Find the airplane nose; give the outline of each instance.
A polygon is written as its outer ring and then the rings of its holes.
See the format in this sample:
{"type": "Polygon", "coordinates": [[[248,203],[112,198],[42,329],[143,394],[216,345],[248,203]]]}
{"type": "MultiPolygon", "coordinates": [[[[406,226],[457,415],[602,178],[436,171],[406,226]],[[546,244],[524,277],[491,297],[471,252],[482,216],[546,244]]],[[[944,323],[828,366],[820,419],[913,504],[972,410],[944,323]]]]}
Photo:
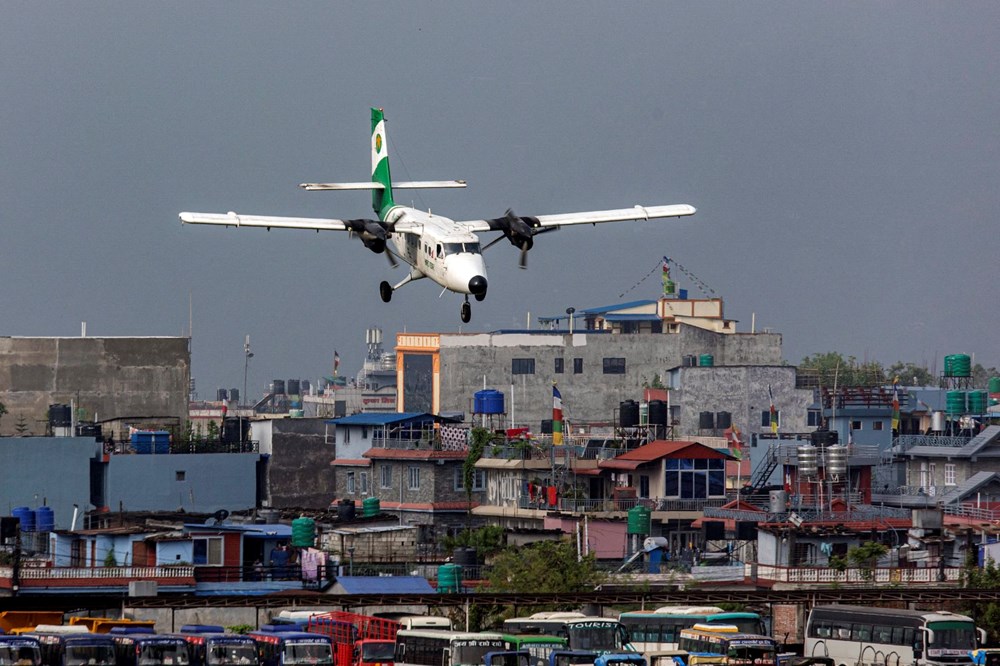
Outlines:
{"type": "Polygon", "coordinates": [[[482,295],[486,293],[487,289],[487,281],[484,276],[478,275],[469,280],[469,290],[472,295],[482,295]]]}

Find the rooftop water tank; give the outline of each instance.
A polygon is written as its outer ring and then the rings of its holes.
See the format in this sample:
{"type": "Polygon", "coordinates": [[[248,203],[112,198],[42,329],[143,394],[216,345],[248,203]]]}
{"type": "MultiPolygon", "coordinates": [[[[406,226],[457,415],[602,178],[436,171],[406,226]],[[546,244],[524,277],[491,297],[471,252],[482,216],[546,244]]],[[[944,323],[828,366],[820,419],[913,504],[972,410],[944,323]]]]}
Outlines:
{"type": "Polygon", "coordinates": [[[70,427],[72,424],[72,411],[70,405],[62,404],[53,404],[49,406],[49,425],[53,427],[70,427]]]}
{"type": "Polygon", "coordinates": [[[639,425],[640,406],[635,400],[627,400],[620,403],[620,416],[619,421],[621,427],[635,427],[639,425]]]}
{"type": "Polygon", "coordinates": [[[715,424],[717,429],[726,429],[731,427],[732,423],[731,413],[727,411],[721,411],[716,413],[715,418],[715,424]]]}
{"type": "Polygon", "coordinates": [[[710,367],[714,366],[714,356],[711,354],[701,354],[698,358],[698,363],[700,367],[710,367]]]}
{"type": "Polygon", "coordinates": [[[284,380],[278,379],[274,379],[272,383],[272,393],[275,395],[285,395],[285,384],[284,380]]]}
{"type": "Polygon", "coordinates": [[[473,410],[474,414],[493,415],[504,414],[504,394],[498,390],[492,389],[484,389],[474,393],[474,406],[473,410]]]}
{"type": "Polygon", "coordinates": [[[648,405],[648,424],[662,427],[666,427],[668,415],[667,405],[665,401],[659,400],[651,400],[648,405]]]}
{"type": "Polygon", "coordinates": [[[455,593],[460,592],[462,576],[462,566],[454,563],[449,563],[438,566],[438,583],[437,588],[439,592],[446,593],[455,593]]]}
{"type": "Polygon", "coordinates": [[[35,520],[36,530],[39,532],[50,532],[55,529],[54,520],[54,512],[52,508],[47,506],[40,506],[35,511],[35,520]]]}
{"type": "Polygon", "coordinates": [[[229,398],[227,389],[223,388],[219,388],[217,391],[217,396],[216,400],[222,402],[226,402],[229,398]]]}
{"type": "Polygon", "coordinates": [[[715,416],[713,412],[707,411],[699,412],[699,430],[710,430],[715,428],[715,416]]]}
{"type": "Polygon", "coordinates": [[[301,387],[300,380],[296,379],[288,379],[286,384],[287,388],[287,393],[290,395],[296,396],[301,394],[301,387]]]}
{"type": "Polygon", "coordinates": [[[315,522],[312,518],[304,517],[300,517],[291,522],[292,532],[291,544],[293,547],[306,548],[314,547],[316,530],[315,529],[315,522]]]}
{"type": "Polygon", "coordinates": [[[640,505],[630,508],[627,515],[627,534],[649,535],[651,530],[651,510],[647,507],[640,505]]]}
{"type": "Polygon", "coordinates": [[[23,532],[31,532],[35,531],[35,515],[33,510],[25,506],[15,507],[12,511],[12,516],[19,519],[20,523],[20,530],[23,532]]]}
{"type": "Polygon", "coordinates": [[[845,477],[847,470],[847,450],[845,446],[841,445],[826,447],[825,454],[825,470],[828,477],[845,477]]]}
{"type": "Polygon", "coordinates": [[[365,517],[371,517],[379,515],[381,513],[379,497],[366,497],[362,503],[362,515],[365,517]]]}
{"type": "Polygon", "coordinates": [[[787,512],[787,504],[788,496],[786,490],[771,490],[769,493],[769,512],[776,514],[783,514],[787,512]]]}
{"type": "Polygon", "coordinates": [[[354,500],[345,498],[338,501],[338,519],[341,521],[351,521],[355,519],[356,515],[356,508],[354,500]]]}
{"type": "Polygon", "coordinates": [[[973,390],[968,393],[967,404],[969,414],[978,415],[984,414],[987,410],[988,398],[988,394],[986,390],[973,390]]]}
{"type": "Polygon", "coordinates": [[[953,415],[960,415],[965,413],[966,409],[966,392],[956,390],[946,392],[946,409],[948,414],[953,415]]]}
{"type": "Polygon", "coordinates": [[[817,451],[816,447],[809,445],[802,445],[797,448],[797,457],[799,476],[806,478],[815,478],[818,473],[817,451]]]}

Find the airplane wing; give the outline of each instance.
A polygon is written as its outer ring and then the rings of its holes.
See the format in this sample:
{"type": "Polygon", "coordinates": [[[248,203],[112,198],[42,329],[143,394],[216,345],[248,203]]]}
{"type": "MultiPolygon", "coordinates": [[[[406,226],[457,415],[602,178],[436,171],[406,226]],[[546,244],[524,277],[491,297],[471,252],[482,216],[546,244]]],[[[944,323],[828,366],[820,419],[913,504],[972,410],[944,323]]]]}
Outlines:
{"type": "Polygon", "coordinates": [[[183,224],[199,224],[241,227],[252,227],[318,230],[346,231],[351,228],[346,220],[332,219],[241,215],[234,212],[226,214],[219,214],[188,212],[183,212],[178,215],[183,224]]]}
{"type": "MultiPolygon", "coordinates": [[[[685,204],[646,207],[637,205],[632,208],[590,211],[560,214],[519,217],[533,230],[581,224],[589,224],[633,220],[643,220],[694,215],[696,211],[695,207],[685,204]]],[[[485,220],[474,220],[457,222],[467,227],[471,232],[502,231],[508,228],[508,221],[513,214],[508,211],[508,217],[485,220]]]]}
{"type": "MultiPolygon", "coordinates": [[[[353,190],[379,190],[384,189],[384,184],[376,182],[350,182],[348,183],[301,183],[298,187],[310,191],[353,190]]],[[[392,189],[421,189],[444,188],[465,188],[468,184],[463,180],[447,180],[445,181],[401,181],[392,183],[392,189]]]]}

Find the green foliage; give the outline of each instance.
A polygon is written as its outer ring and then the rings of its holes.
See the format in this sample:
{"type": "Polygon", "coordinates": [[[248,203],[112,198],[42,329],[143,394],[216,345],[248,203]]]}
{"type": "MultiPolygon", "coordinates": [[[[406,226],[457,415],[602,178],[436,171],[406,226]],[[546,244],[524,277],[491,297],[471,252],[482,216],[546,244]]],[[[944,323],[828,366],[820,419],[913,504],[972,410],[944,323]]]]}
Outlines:
{"type": "Polygon", "coordinates": [[[0,402],[0,419],[3,419],[1,418],[9,412],[3,402],[0,402]]]}
{"type": "MultiPolygon", "coordinates": [[[[988,590],[1000,588],[1000,568],[992,558],[988,558],[984,567],[979,567],[975,557],[976,549],[972,548],[965,564],[962,575],[962,583],[964,587],[973,589],[988,590]]],[[[1000,603],[994,602],[974,602],[968,613],[975,621],[976,625],[983,628],[987,631],[987,645],[996,645],[1000,640],[1000,603]]]]}
{"type": "Polygon", "coordinates": [[[238,625],[229,625],[225,628],[232,633],[237,634],[246,634],[255,629],[254,625],[244,624],[238,625]]]}
{"type": "Polygon", "coordinates": [[[834,570],[843,573],[848,567],[848,560],[846,557],[837,555],[831,555],[829,558],[829,567],[834,570]]]}
{"type": "Polygon", "coordinates": [[[104,567],[114,567],[118,566],[117,560],[113,550],[109,550],[104,559],[104,567]]]}
{"type": "Polygon", "coordinates": [[[800,372],[810,371],[818,375],[820,386],[831,388],[835,385],[839,387],[867,387],[884,385],[891,380],[883,366],[876,361],[859,362],[854,356],[844,357],[838,352],[829,352],[822,354],[816,354],[803,358],[798,367],[800,372]]]}
{"type": "Polygon", "coordinates": [[[861,576],[865,580],[871,580],[873,577],[873,571],[879,558],[887,554],[889,549],[886,545],[876,542],[868,541],[861,545],[852,547],[847,551],[847,560],[857,568],[861,576]]]}
{"type": "Polygon", "coordinates": [[[213,442],[219,441],[220,435],[220,428],[218,423],[213,419],[208,422],[207,427],[207,435],[208,441],[213,442]]]}
{"type": "Polygon", "coordinates": [[[575,545],[568,541],[542,541],[523,548],[508,548],[496,556],[488,578],[490,589],[497,592],[528,593],[546,593],[591,591],[606,579],[606,575],[596,567],[596,559],[592,553],[578,561],[575,545]]]}
{"type": "Polygon", "coordinates": [[[936,386],[938,382],[937,378],[925,367],[910,363],[897,362],[887,369],[887,374],[890,381],[895,377],[899,377],[900,383],[905,386],[936,386]]]}
{"type": "Polygon", "coordinates": [[[468,501],[471,505],[476,463],[481,459],[486,445],[492,441],[493,437],[493,433],[487,429],[482,427],[473,427],[471,431],[470,438],[469,451],[463,465],[462,474],[463,484],[467,497],[468,501]]]}
{"type": "Polygon", "coordinates": [[[657,372],[658,373],[654,373],[652,379],[644,384],[645,388],[662,389],[666,388],[662,381],[661,375],[657,372]]]}
{"type": "Polygon", "coordinates": [[[449,551],[459,547],[475,548],[478,554],[484,557],[489,557],[499,552],[504,548],[505,536],[505,531],[502,526],[494,525],[489,525],[475,530],[464,530],[454,537],[448,536],[443,537],[442,542],[445,549],[449,551]]]}

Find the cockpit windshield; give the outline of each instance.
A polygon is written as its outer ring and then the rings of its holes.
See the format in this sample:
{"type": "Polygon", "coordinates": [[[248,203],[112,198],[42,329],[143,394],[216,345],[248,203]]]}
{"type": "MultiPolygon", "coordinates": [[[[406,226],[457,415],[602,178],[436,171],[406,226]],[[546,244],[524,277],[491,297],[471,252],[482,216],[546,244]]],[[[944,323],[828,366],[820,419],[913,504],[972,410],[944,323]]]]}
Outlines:
{"type": "Polygon", "coordinates": [[[444,244],[444,251],[446,255],[465,253],[481,254],[480,242],[451,242],[444,244]]]}

